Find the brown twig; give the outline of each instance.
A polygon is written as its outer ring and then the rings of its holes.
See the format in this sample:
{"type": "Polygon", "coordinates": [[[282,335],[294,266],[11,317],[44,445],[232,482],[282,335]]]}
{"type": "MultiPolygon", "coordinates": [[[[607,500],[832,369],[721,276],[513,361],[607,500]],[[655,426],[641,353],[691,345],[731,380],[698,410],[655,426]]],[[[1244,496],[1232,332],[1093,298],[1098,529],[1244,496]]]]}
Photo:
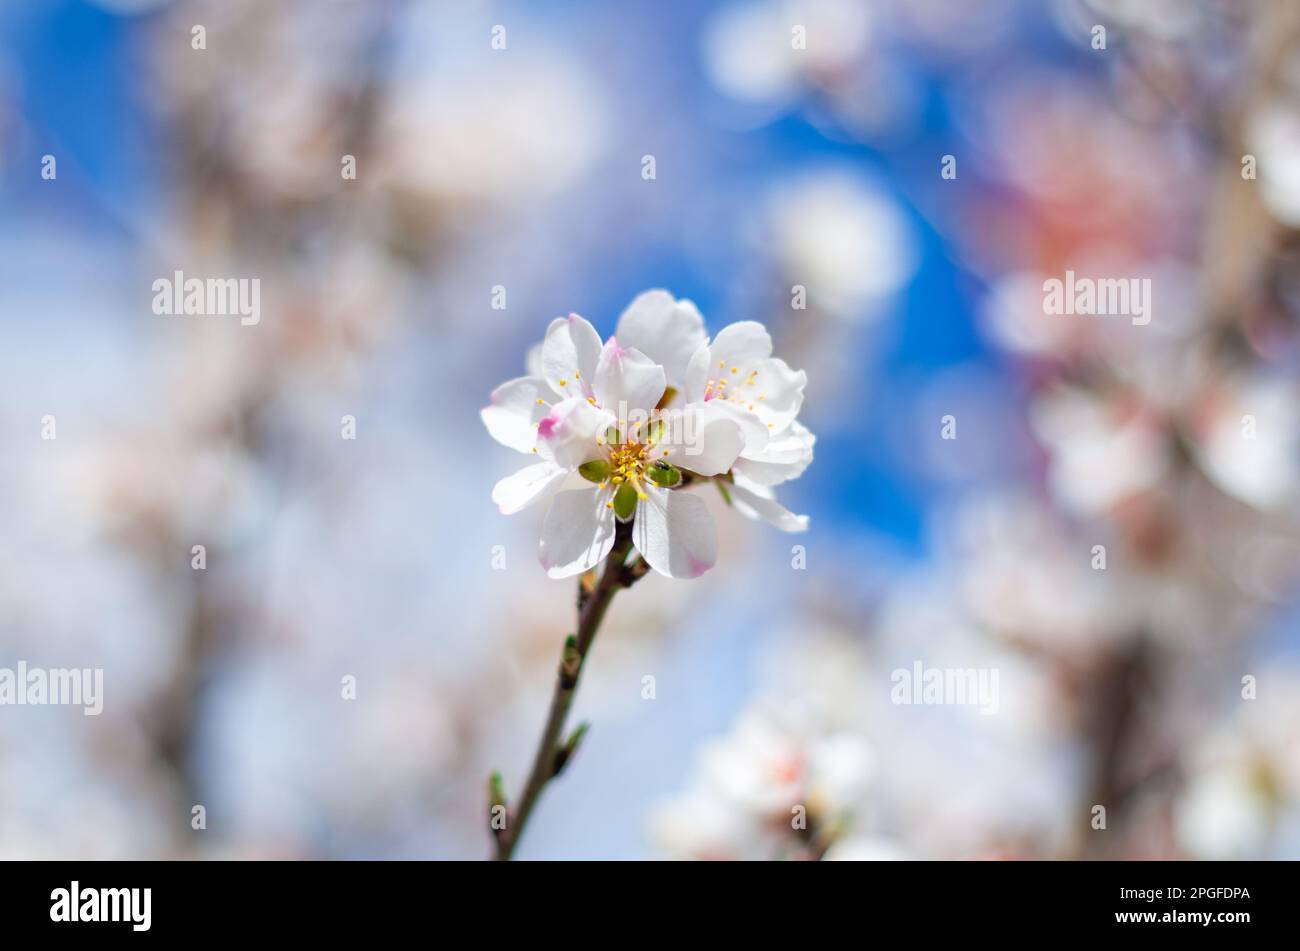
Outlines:
{"type": "MultiPolygon", "coordinates": [[[[494,860],[503,861],[512,858],[531,814],[542,791],[548,783],[559,775],[571,759],[587,730],[585,722],[562,741],[563,732],[585,661],[611,601],[618,590],[628,587],[645,574],[647,566],[640,559],[629,566],[625,563],[631,548],[631,525],[619,524],[614,545],[598,581],[580,580],[578,591],[578,624],[576,633],[566,639],[557,674],[549,712],[524,790],[516,806],[506,811],[502,828],[494,828],[494,860]]],[[[502,805],[499,795],[493,795],[490,806],[502,805]]]]}

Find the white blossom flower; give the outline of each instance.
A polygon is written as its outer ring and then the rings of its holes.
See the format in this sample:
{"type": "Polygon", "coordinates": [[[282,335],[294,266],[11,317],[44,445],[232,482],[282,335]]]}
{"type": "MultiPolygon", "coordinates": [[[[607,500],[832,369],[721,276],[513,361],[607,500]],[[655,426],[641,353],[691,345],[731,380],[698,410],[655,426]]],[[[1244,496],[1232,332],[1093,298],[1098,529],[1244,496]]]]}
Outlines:
{"type": "Polygon", "coordinates": [[[1300,409],[1292,381],[1259,373],[1241,373],[1221,379],[1206,389],[1191,425],[1192,447],[1201,469],[1214,484],[1228,494],[1261,510],[1285,510],[1293,505],[1300,487],[1300,409]]]}
{"type": "Polygon", "coordinates": [[[807,526],[807,516],[796,516],[777,503],[771,487],[798,477],[812,461],[815,438],[796,418],[802,406],[806,372],[792,370],[783,360],[772,356],[772,340],[764,327],[755,321],[741,321],[725,327],[710,343],[704,335],[702,319],[690,301],[676,301],[665,291],[650,291],[640,295],[620,318],[616,336],[638,347],[664,365],[672,392],[665,406],[705,404],[723,411],[740,424],[746,442],[732,468],[728,495],[736,508],[749,518],[763,519],[785,531],[803,531],[807,526]]]}
{"type": "Polygon", "coordinates": [[[697,785],[656,803],[648,818],[648,834],[657,846],[672,856],[701,860],[762,860],[770,857],[773,851],[770,825],[751,812],[737,807],[716,789],[703,785],[697,785]]]}
{"type": "Polygon", "coordinates": [[[772,703],[760,702],[744,710],[729,732],[705,742],[698,753],[698,771],[685,791],[660,803],[651,815],[650,833],[658,844],[673,854],[697,858],[746,858],[788,850],[798,839],[793,821],[804,809],[809,827],[831,839],[862,804],[876,774],[876,759],[873,747],[859,730],[831,730],[803,702],[772,703]]]}
{"type": "Polygon", "coordinates": [[[892,841],[872,836],[864,835],[836,842],[828,849],[824,857],[824,861],[905,861],[910,858],[909,854],[892,841]]]}
{"type": "Polygon", "coordinates": [[[715,478],[738,510],[792,532],[806,528],[807,517],[795,516],[775,501],[770,486],[798,476],[811,461],[813,436],[796,421],[807,376],[771,356],[771,341],[762,326],[752,322],[733,323],[709,344],[697,308],[660,290],[640,295],[621,316],[615,335],[603,343],[591,324],[576,314],[553,321],[539,350],[529,354],[529,374],[498,386],[481,416],[491,435],[504,445],[539,457],[539,461],[498,482],[491,496],[505,515],[548,501],[539,555],[550,576],[558,578],[580,573],[599,563],[614,546],[617,523],[630,523],[633,544],[651,568],[670,577],[698,577],[717,560],[713,521],[701,498],[682,490],[694,482],[715,478]]]}
{"type": "Polygon", "coordinates": [[[1300,109],[1285,97],[1272,97],[1255,107],[1246,120],[1246,138],[1250,153],[1258,157],[1259,194],[1268,211],[1280,222],[1290,227],[1300,226],[1300,162],[1296,146],[1300,143],[1300,109]]]}
{"type": "Polygon", "coordinates": [[[918,256],[913,231],[899,206],[878,186],[857,174],[832,166],[812,172],[785,183],[771,193],[766,203],[764,229],[773,261],[788,281],[816,289],[814,305],[830,316],[850,322],[877,318],[917,271],[918,256]]]}
{"type": "Polygon", "coordinates": [[[738,99],[782,103],[797,97],[805,86],[824,84],[829,78],[843,75],[869,45],[872,31],[871,17],[866,6],[847,0],[763,0],[757,3],[725,5],[710,17],[702,36],[704,67],[712,82],[723,92],[738,99]],[[820,40],[803,48],[791,44],[791,24],[801,24],[820,40]]]}
{"type": "Polygon", "coordinates": [[[1196,775],[1175,805],[1174,826],[1178,841],[1192,856],[1210,859],[1246,859],[1259,856],[1268,842],[1272,819],[1273,803],[1255,775],[1233,763],[1196,775]]]}

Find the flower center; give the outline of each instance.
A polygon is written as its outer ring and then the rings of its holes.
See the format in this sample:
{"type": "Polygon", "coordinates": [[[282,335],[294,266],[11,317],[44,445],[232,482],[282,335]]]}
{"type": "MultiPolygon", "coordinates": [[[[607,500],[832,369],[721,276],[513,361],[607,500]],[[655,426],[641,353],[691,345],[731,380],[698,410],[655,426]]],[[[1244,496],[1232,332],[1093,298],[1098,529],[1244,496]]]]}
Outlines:
{"type": "Polygon", "coordinates": [[[754,411],[754,402],[765,400],[765,394],[759,392],[756,397],[754,389],[757,385],[758,370],[752,368],[748,373],[740,376],[739,367],[731,366],[728,374],[726,361],[720,361],[716,375],[708,379],[705,386],[704,401],[719,399],[735,403],[751,411],[754,411]]]}
{"type": "Polygon", "coordinates": [[[633,441],[629,441],[610,448],[610,482],[615,485],[619,485],[626,481],[637,483],[648,464],[648,445],[633,441]]]}

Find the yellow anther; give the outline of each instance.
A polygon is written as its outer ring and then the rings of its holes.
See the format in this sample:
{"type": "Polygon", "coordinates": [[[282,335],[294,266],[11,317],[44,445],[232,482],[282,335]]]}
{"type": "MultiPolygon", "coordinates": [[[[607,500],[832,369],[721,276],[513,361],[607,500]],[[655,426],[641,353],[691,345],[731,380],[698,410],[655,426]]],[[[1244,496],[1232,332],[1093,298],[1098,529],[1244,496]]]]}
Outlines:
{"type": "Polygon", "coordinates": [[[643,500],[648,499],[648,496],[643,492],[638,492],[637,495],[638,499],[643,500]]]}
{"type": "Polygon", "coordinates": [[[587,400],[589,404],[594,405],[596,404],[596,401],[594,397],[588,397],[587,400]]]}
{"type": "Polygon", "coordinates": [[[619,475],[615,475],[610,480],[612,484],[616,485],[620,484],[624,481],[623,477],[619,475]]]}
{"type": "Polygon", "coordinates": [[[662,456],[666,457],[670,455],[670,450],[663,450],[662,455],[662,456]]]}
{"type": "Polygon", "coordinates": [[[606,502],[606,508],[613,508],[613,504],[612,500],[606,502]]]}
{"type": "Polygon", "coordinates": [[[719,364],[719,368],[725,368],[726,365],[725,361],[720,361],[719,364]]]}
{"type": "Polygon", "coordinates": [[[540,398],[539,397],[536,401],[537,406],[538,405],[544,405],[544,400],[540,398]]]}
{"type": "Polygon", "coordinates": [[[730,371],[732,374],[736,374],[738,372],[738,368],[734,366],[732,366],[730,371]]]}
{"type": "Polygon", "coordinates": [[[574,374],[575,379],[581,379],[581,376],[580,371],[576,370],[575,369],[574,374]]]}
{"type": "Polygon", "coordinates": [[[561,378],[558,382],[561,387],[567,386],[567,380],[561,378]]]}

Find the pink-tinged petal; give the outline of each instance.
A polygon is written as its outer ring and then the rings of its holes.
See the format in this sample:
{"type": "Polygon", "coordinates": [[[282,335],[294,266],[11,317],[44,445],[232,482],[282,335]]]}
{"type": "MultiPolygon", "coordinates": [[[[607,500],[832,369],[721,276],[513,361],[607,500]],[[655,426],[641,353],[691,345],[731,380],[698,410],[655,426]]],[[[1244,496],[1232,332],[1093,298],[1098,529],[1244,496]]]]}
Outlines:
{"type": "Polygon", "coordinates": [[[708,387],[712,357],[710,347],[706,345],[696,350],[689,361],[683,384],[683,402],[692,403],[704,401],[710,397],[711,391],[708,387]]]}
{"type": "Polygon", "coordinates": [[[732,469],[735,473],[758,485],[770,486],[779,484],[800,476],[812,462],[814,454],[815,436],[797,421],[792,421],[784,432],[775,436],[759,451],[751,452],[748,445],[732,469]]]}
{"type": "Polygon", "coordinates": [[[613,510],[606,505],[612,493],[591,488],[560,491],[553,499],[543,524],[539,556],[542,565],[551,578],[562,578],[578,574],[595,566],[608,555],[613,546],[615,534],[615,518],[613,510]]]}
{"type": "Polygon", "coordinates": [[[492,501],[497,504],[501,513],[505,515],[513,514],[547,498],[556,491],[568,476],[568,471],[550,462],[544,461],[524,468],[498,482],[492,492],[492,501]]]}
{"type": "Polygon", "coordinates": [[[767,330],[762,324],[754,321],[741,321],[729,325],[719,332],[710,345],[715,369],[720,368],[729,372],[733,366],[742,371],[770,357],[772,352],[772,342],[767,330]]]}
{"type": "Polygon", "coordinates": [[[795,515],[776,501],[771,490],[751,484],[738,477],[729,490],[733,507],[743,515],[751,519],[767,521],[782,531],[796,533],[805,531],[810,523],[807,515],[795,515]]]}
{"type": "Polygon", "coordinates": [[[590,385],[601,354],[601,343],[599,335],[590,323],[575,313],[566,318],[558,318],[549,325],[543,345],[541,357],[543,376],[549,385],[564,398],[591,395],[590,385]]]}
{"type": "Polygon", "coordinates": [[[664,368],[668,385],[681,388],[692,356],[707,340],[703,319],[695,305],[689,300],[677,300],[665,290],[650,290],[639,295],[620,316],[615,335],[624,347],[639,350],[664,368]]]}
{"type": "Polygon", "coordinates": [[[649,487],[646,499],[638,502],[633,528],[633,543],[647,563],[658,572],[672,578],[696,578],[709,570],[716,562],[716,536],[712,518],[705,504],[697,495],[681,490],[671,490],[649,487]]]}
{"type": "Polygon", "coordinates": [[[538,422],[536,428],[538,455],[565,469],[573,469],[585,462],[602,456],[605,451],[597,440],[614,421],[613,415],[599,409],[580,396],[555,404],[538,422]]]}
{"type": "Polygon", "coordinates": [[[620,421],[635,422],[639,415],[645,423],[649,414],[656,406],[666,387],[665,369],[639,351],[621,346],[616,337],[611,337],[606,343],[601,353],[595,374],[594,395],[602,408],[614,414],[620,421]]]}
{"type": "Polygon", "coordinates": [[[490,405],[480,411],[481,419],[492,437],[504,445],[521,452],[531,452],[536,443],[536,424],[546,414],[548,406],[537,403],[539,399],[549,402],[555,396],[543,380],[533,377],[523,377],[508,381],[495,389],[490,396],[490,405]]]}
{"type": "Polygon", "coordinates": [[[662,437],[657,441],[651,454],[653,461],[663,461],[703,476],[711,476],[725,473],[730,469],[745,446],[745,435],[740,425],[726,410],[712,404],[699,403],[689,405],[679,412],[665,414],[662,418],[662,437]]]}

